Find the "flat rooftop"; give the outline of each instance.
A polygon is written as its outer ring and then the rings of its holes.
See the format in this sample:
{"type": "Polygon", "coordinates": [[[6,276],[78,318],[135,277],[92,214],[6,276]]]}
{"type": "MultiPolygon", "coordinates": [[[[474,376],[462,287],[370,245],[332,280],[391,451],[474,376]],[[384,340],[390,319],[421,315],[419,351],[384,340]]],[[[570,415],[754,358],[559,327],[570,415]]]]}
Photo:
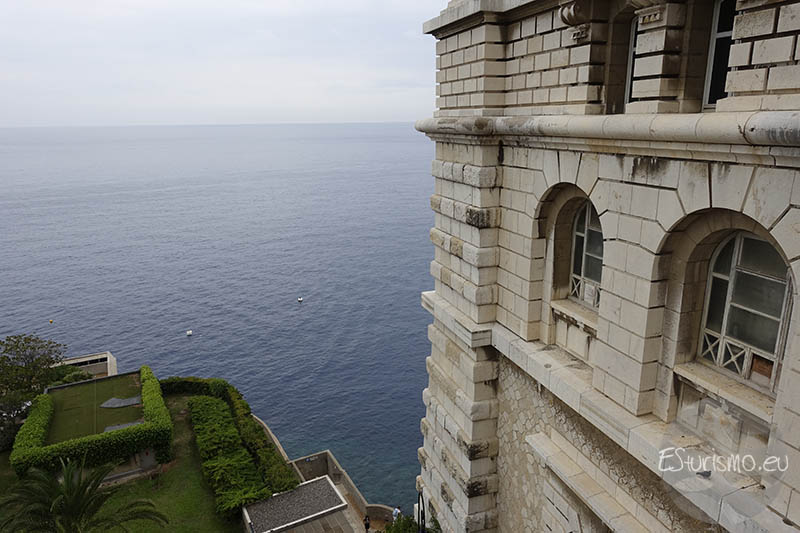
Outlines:
{"type": "Polygon", "coordinates": [[[141,394],[141,386],[138,372],[134,372],[106,378],[82,382],[50,389],[47,393],[53,398],[54,412],[47,439],[47,445],[75,438],[104,432],[118,426],[128,425],[141,421],[142,417],[141,394]],[[106,405],[124,404],[120,407],[101,407],[111,399],[128,400],[120,402],[112,402],[106,405]]]}
{"type": "Polygon", "coordinates": [[[245,507],[255,533],[310,533],[314,532],[347,533],[355,532],[344,514],[347,504],[327,475],[301,484],[294,490],[276,495],[266,500],[254,503],[245,507]]]}

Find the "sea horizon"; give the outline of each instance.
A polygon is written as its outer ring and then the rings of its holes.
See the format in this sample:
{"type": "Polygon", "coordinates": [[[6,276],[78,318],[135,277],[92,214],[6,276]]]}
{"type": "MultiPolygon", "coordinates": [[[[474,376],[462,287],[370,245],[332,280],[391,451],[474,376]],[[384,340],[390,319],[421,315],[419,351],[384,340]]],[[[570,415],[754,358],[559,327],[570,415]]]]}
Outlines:
{"type": "Polygon", "coordinates": [[[161,379],[175,374],[225,377],[241,390],[257,415],[268,423],[292,458],[330,448],[370,503],[409,506],[415,501],[414,478],[420,471],[415,452],[422,442],[418,424],[425,411],[420,395],[427,382],[424,358],[430,353],[425,331],[431,317],[420,307],[419,292],[433,288],[427,269],[434,252],[429,241],[432,143],[406,122],[310,123],[0,127],[0,169],[5,193],[0,198],[0,249],[6,282],[0,286],[0,336],[30,332],[68,345],[67,356],[110,350],[118,359],[120,373],[148,364],[161,379]]]}

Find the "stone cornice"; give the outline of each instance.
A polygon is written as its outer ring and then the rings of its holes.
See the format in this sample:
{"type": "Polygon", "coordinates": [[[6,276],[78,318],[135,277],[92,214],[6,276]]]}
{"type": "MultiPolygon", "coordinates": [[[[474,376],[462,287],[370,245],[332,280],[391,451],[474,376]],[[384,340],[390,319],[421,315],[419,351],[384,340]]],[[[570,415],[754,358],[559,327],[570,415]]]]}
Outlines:
{"type": "Polygon", "coordinates": [[[432,34],[440,39],[467,28],[487,22],[494,23],[505,23],[538,12],[544,11],[558,5],[560,0],[489,0],[467,0],[449,7],[441,11],[440,15],[428,21],[423,24],[423,33],[432,34]]]}
{"type": "MultiPolygon", "coordinates": [[[[588,22],[590,15],[592,0],[464,0],[442,10],[439,16],[429,20],[423,24],[423,32],[427,34],[434,34],[438,39],[484,22],[510,22],[537,12],[544,11],[560,4],[559,15],[565,24],[572,26],[588,22]]],[[[624,0],[623,5],[631,7],[636,10],[664,3],[668,0],[624,0]]]]}
{"type": "Polygon", "coordinates": [[[501,136],[545,137],[688,143],[759,146],[774,147],[800,147],[800,111],[758,111],[734,113],[664,114],[644,115],[639,114],[623,115],[564,115],[521,117],[479,117],[431,118],[419,120],[415,125],[417,130],[430,135],[501,136]]]}

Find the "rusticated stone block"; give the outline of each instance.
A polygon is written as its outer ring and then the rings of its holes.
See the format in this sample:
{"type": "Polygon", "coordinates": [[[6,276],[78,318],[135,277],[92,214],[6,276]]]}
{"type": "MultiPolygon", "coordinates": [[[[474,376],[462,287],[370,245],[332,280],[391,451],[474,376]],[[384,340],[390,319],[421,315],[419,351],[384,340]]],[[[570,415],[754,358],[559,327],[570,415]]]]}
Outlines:
{"type": "Polygon", "coordinates": [[[477,228],[482,229],[492,227],[492,212],[488,209],[482,209],[471,207],[466,208],[466,223],[477,228]]]}

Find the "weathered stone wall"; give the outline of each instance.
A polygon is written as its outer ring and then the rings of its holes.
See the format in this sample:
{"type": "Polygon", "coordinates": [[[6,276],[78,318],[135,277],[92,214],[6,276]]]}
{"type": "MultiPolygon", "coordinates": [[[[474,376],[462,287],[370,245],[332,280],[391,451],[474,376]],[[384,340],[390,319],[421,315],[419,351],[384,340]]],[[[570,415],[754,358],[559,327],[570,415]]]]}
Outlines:
{"type": "Polygon", "coordinates": [[[538,391],[535,382],[513,363],[503,359],[500,364],[500,371],[498,387],[498,430],[499,448],[497,467],[500,481],[498,495],[498,530],[505,532],[536,533],[555,530],[550,522],[557,521],[559,514],[563,518],[569,518],[573,513],[577,516],[584,532],[604,532],[608,530],[596,516],[567,488],[557,480],[551,480],[547,467],[538,463],[525,440],[526,435],[547,431],[557,413],[555,402],[546,390],[538,391]],[[545,494],[555,490],[552,485],[556,485],[557,491],[564,503],[556,507],[554,512],[548,509],[555,498],[551,494],[549,500],[545,494]]]}
{"type": "Polygon", "coordinates": [[[602,487],[620,501],[628,502],[627,510],[649,526],[651,531],[697,532],[702,531],[724,531],[720,527],[712,524],[710,519],[636,460],[544,388],[539,386],[527,373],[506,359],[501,359],[499,366],[498,393],[498,430],[499,448],[497,468],[500,481],[498,495],[498,523],[500,532],[548,531],[544,523],[548,502],[545,494],[549,484],[563,487],[561,494],[580,518],[582,532],[607,531],[603,524],[588,507],[536,461],[524,437],[533,433],[549,433],[554,429],[591,462],[585,469],[595,468],[602,487]]]}
{"type": "Polygon", "coordinates": [[[720,452],[717,429],[736,428],[726,448],[780,456],[800,465],[800,309],[797,277],[800,272],[800,86],[796,80],[800,49],[797,1],[738,0],[729,67],[715,72],[728,76],[727,98],[718,99],[717,113],[701,113],[714,5],[710,0],[658,3],[651,0],[543,2],[517,0],[455,1],[424,29],[437,37],[437,112],[416,126],[435,142],[431,276],[436,290],[423,294],[422,304],[434,316],[422,432],[420,489],[447,532],[549,531],[697,531],[725,529],[758,533],[800,530],[800,476],[793,470],[774,476],[711,473],[705,478],[660,468],[660,450],[684,445],[699,459],[720,452]],[[710,260],[725,238],[745,236],[773,247],[791,272],[792,320],[781,317],[781,338],[769,357],[783,372],[770,374],[769,388],[750,380],[748,366],[726,376],[718,357],[713,367],[698,360],[710,260]],[[593,275],[587,296],[582,275],[573,275],[571,254],[588,234],[575,236],[575,214],[589,203],[597,214],[602,231],[602,280],[593,275]],[[755,430],[739,430],[747,417],[755,430]],[[631,69],[630,94],[623,84],[631,69]]]}

